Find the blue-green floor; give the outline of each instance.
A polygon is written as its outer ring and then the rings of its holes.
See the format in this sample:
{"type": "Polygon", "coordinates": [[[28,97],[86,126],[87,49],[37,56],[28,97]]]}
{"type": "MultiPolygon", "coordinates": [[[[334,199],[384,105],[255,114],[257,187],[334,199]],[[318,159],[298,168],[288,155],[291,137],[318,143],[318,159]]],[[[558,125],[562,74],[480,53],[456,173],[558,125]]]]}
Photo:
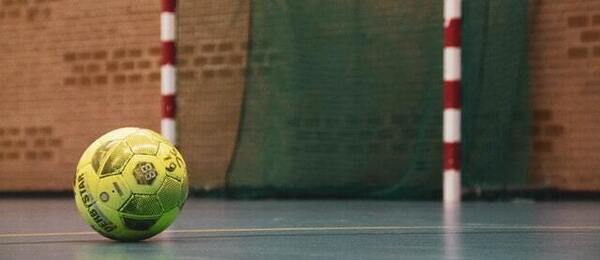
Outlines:
{"type": "Polygon", "coordinates": [[[463,203],[460,209],[443,207],[442,203],[430,202],[350,201],[237,201],[189,199],[181,215],[169,230],[150,240],[138,243],[126,243],[112,242],[95,233],[80,220],[72,199],[0,199],[0,259],[269,259],[473,259],[600,259],[600,202],[577,203],[563,202],[463,203]]]}

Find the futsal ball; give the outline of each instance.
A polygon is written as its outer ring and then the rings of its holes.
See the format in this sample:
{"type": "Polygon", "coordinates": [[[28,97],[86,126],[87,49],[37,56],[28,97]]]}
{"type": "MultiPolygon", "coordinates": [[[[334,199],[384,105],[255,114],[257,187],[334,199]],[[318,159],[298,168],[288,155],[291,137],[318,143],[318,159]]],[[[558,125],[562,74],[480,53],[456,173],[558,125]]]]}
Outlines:
{"type": "Polygon", "coordinates": [[[151,237],[165,230],[175,219],[181,210],[188,193],[186,165],[181,154],[170,142],[160,135],[148,129],[132,128],[122,128],[110,132],[102,136],[90,145],[83,154],[78,164],[74,182],[74,190],[76,205],[82,217],[92,228],[105,237],[121,241],[137,241],[151,237]]]}

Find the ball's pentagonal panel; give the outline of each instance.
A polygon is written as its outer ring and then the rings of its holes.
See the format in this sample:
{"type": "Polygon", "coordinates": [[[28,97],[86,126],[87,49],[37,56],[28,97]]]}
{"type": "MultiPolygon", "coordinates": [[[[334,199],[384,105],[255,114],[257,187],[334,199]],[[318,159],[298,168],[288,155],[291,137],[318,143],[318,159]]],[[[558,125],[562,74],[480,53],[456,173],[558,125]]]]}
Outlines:
{"type": "Polygon", "coordinates": [[[124,225],[129,229],[137,231],[145,231],[150,229],[160,218],[161,217],[144,218],[142,219],[128,216],[124,215],[122,218],[124,225]]]}
{"type": "Polygon", "coordinates": [[[131,190],[130,190],[123,180],[121,175],[113,175],[100,179],[98,187],[98,201],[103,204],[112,209],[117,210],[121,209],[126,202],[128,201],[132,194],[131,190]]]}
{"type": "Polygon", "coordinates": [[[158,199],[155,195],[148,195],[134,194],[126,203],[120,211],[125,214],[122,215],[137,216],[150,217],[159,216],[163,213],[163,209],[158,199]]]}
{"type": "Polygon", "coordinates": [[[127,144],[131,147],[132,151],[136,154],[152,155],[156,155],[160,141],[160,139],[158,139],[146,131],[141,130],[127,136],[126,140],[127,144]]]}
{"type": "Polygon", "coordinates": [[[92,228],[104,236],[112,239],[124,241],[135,241],[152,237],[167,228],[174,220],[182,208],[188,192],[186,166],[181,154],[164,138],[151,130],[132,128],[125,128],[113,131],[103,136],[93,143],[83,154],[78,165],[73,185],[76,204],[82,217],[92,228]]]}
{"type": "Polygon", "coordinates": [[[184,200],[183,196],[187,195],[183,191],[182,183],[176,179],[172,177],[167,177],[158,191],[157,196],[164,210],[164,211],[168,211],[174,208],[180,207],[184,200]]]}
{"type": "Polygon", "coordinates": [[[134,155],[129,161],[121,174],[125,182],[130,188],[133,193],[140,194],[155,194],[158,189],[162,184],[166,176],[164,164],[154,156],[144,155],[134,155]]]}
{"type": "Polygon", "coordinates": [[[115,140],[122,140],[127,136],[139,130],[138,128],[133,128],[129,127],[127,128],[122,128],[111,131],[105,134],[92,143],[85,151],[82,156],[78,164],[77,169],[88,164],[92,162],[92,159],[99,147],[105,145],[105,143],[115,140]]]}
{"type": "Polygon", "coordinates": [[[186,172],[187,172],[186,164],[182,156],[176,148],[171,145],[167,143],[160,143],[158,151],[157,156],[160,161],[164,163],[167,175],[172,177],[180,181],[182,181],[187,176],[186,172]]]}
{"type": "MultiPolygon", "coordinates": [[[[120,174],[123,170],[129,160],[133,155],[133,153],[127,144],[123,141],[112,141],[108,152],[102,156],[97,159],[101,162],[100,165],[99,176],[103,177],[111,175],[120,174]]],[[[96,162],[95,155],[94,157],[93,163],[96,162]]]]}
{"type": "Polygon", "coordinates": [[[133,173],[135,178],[138,185],[152,185],[158,174],[156,168],[153,163],[149,162],[138,162],[134,168],[133,173]]]}

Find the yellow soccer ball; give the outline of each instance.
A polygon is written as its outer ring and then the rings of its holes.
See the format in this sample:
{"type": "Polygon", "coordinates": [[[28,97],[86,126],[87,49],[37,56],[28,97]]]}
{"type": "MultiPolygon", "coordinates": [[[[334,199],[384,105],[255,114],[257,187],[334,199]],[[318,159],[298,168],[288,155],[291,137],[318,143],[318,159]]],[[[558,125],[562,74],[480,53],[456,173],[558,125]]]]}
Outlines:
{"type": "Polygon", "coordinates": [[[121,241],[137,241],[151,237],[165,230],[175,219],[181,210],[188,195],[188,183],[186,165],[181,154],[170,142],[160,135],[148,129],[132,128],[121,128],[112,131],[100,137],[87,148],[78,163],[74,183],[75,202],[82,217],[92,228],[105,237],[121,241]]]}

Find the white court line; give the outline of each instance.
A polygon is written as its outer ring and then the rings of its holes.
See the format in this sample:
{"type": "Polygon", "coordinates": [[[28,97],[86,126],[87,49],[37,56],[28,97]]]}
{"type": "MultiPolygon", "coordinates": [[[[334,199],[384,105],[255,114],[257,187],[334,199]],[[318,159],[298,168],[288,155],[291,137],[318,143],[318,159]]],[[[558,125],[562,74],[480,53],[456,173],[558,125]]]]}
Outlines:
{"type": "MultiPolygon", "coordinates": [[[[168,234],[195,233],[199,234],[222,233],[235,233],[258,232],[283,232],[296,231],[300,232],[323,231],[366,231],[397,230],[438,230],[451,229],[454,231],[461,229],[465,231],[484,230],[508,230],[512,231],[516,230],[525,231],[562,231],[566,230],[581,231],[600,231],[600,226],[500,226],[480,226],[477,225],[473,226],[351,226],[329,227],[292,227],[270,228],[230,228],[208,229],[198,229],[168,230],[161,233],[168,234]]],[[[54,233],[10,233],[0,234],[0,238],[42,237],[67,236],[72,236],[93,235],[97,232],[56,232],[54,233]]]]}
{"type": "Polygon", "coordinates": [[[381,230],[403,230],[426,229],[440,229],[444,226],[353,226],[348,226],[344,227],[293,227],[271,228],[242,228],[220,229],[201,229],[179,230],[172,230],[168,233],[233,233],[240,232],[238,233],[249,232],[275,232],[298,231],[355,231],[374,230],[372,231],[381,230]]]}
{"type": "MultiPolygon", "coordinates": [[[[444,226],[357,226],[355,227],[293,227],[271,228],[230,228],[208,229],[195,229],[173,230],[167,230],[163,232],[163,234],[190,233],[233,233],[258,232],[275,232],[298,231],[349,231],[372,230],[379,230],[422,229],[440,229],[444,226]]],[[[14,233],[0,234],[0,238],[34,237],[69,236],[89,235],[97,233],[95,232],[58,232],[56,233],[14,233]]]]}
{"type": "Polygon", "coordinates": [[[70,236],[85,235],[89,235],[96,234],[96,232],[57,232],[55,233],[10,233],[0,234],[0,238],[9,238],[30,237],[42,237],[61,236],[70,236]]]}

